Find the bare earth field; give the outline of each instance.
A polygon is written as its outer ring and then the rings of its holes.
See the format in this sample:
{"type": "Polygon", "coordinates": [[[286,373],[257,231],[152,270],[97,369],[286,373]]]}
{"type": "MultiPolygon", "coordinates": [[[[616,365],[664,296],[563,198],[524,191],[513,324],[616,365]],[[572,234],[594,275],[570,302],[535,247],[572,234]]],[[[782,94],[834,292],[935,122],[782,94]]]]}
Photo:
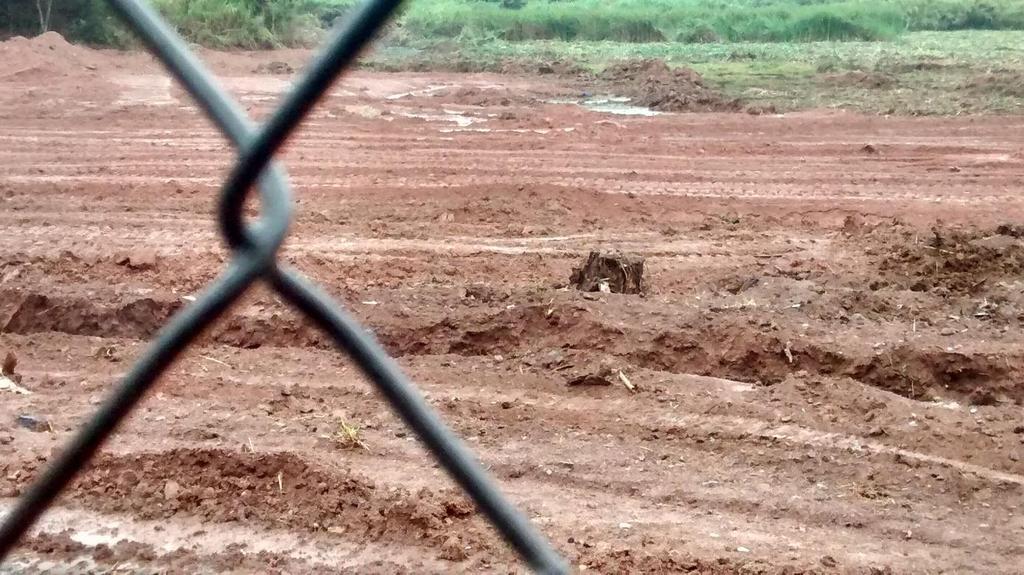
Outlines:
{"type": "MultiPolygon", "coordinates": [[[[371,328],[517,502],[581,572],[748,574],[1022,573],[1024,563],[1024,281],[1024,143],[1022,117],[900,118],[811,111],[783,115],[731,113],[618,115],[557,102],[582,90],[565,76],[355,73],[344,79],[306,123],[283,157],[297,192],[297,219],[282,258],[319,281],[371,328]],[[644,296],[575,292],[567,279],[591,249],[614,249],[646,256],[649,291],[644,296]],[[636,385],[568,386],[569,376],[604,363],[636,385]]],[[[519,573],[523,567],[350,364],[318,332],[259,287],[180,361],[0,572],[519,573]],[[354,442],[342,426],[359,428],[354,442]]],[[[0,354],[15,353],[23,395],[0,389],[0,509],[6,509],[92,411],[168,317],[198,295],[228,259],[213,219],[216,192],[233,158],[223,139],[147,56],[92,52],[50,40],[0,44],[0,354]],[[46,421],[27,427],[17,420],[24,414],[46,421]]],[[[227,86],[255,116],[269,111],[292,77],[267,73],[269,61],[306,54],[208,54],[227,86]]]]}

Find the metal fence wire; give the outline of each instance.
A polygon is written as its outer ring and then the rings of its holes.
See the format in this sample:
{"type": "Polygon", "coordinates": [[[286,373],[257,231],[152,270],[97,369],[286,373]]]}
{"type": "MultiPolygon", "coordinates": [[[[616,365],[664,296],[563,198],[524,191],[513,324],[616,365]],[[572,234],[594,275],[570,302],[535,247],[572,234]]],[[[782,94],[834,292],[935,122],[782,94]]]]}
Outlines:
{"type": "Polygon", "coordinates": [[[461,485],[509,544],[538,573],[568,573],[566,564],[541,534],[505,498],[471,452],[444,424],[377,341],[322,291],[298,273],[279,264],[275,257],[287,232],[292,214],[289,183],[284,169],[271,160],[294,129],[397,8],[400,0],[367,0],[329,42],[268,121],[256,127],[176,34],[144,0],[107,0],[188,91],[238,150],[238,160],[219,196],[218,216],[220,228],[233,254],[230,264],[194,303],[170,320],[125,378],[70,443],[19,500],[0,526],[0,561],[8,555],[18,541],[77,474],[179,354],[253,285],[261,279],[326,332],[359,366],[454,479],[461,485]],[[261,217],[249,225],[243,221],[243,202],[254,184],[260,189],[261,217]]]}

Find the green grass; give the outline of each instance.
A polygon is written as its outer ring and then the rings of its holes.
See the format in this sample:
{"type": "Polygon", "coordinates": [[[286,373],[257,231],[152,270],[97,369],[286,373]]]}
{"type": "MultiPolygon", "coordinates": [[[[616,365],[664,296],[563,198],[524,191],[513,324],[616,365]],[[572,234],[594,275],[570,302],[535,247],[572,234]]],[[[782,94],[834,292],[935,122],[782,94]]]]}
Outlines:
{"type": "Polygon", "coordinates": [[[1024,29],[1024,4],[1018,0],[529,0],[519,9],[503,8],[501,3],[485,0],[442,0],[436,2],[412,2],[401,22],[412,36],[420,38],[496,38],[513,41],[536,40],[709,43],[714,42],[798,42],[824,40],[880,40],[893,38],[907,30],[1024,29]]]}
{"type": "MultiPolygon", "coordinates": [[[[1020,0],[410,0],[389,35],[410,42],[442,39],[516,42],[542,40],[659,43],[801,42],[822,41],[892,40],[907,31],[996,30],[1024,30],[1024,3],[1020,0]]],[[[359,0],[153,0],[170,21],[189,39],[211,46],[251,48],[306,44],[316,40],[324,29],[351,11],[359,0]]],[[[54,0],[53,28],[73,38],[106,43],[124,36],[111,31],[112,22],[103,0],[54,0]]],[[[0,34],[36,34],[39,30],[35,0],[4,0],[0,5],[0,34]]]]}
{"type": "Polygon", "coordinates": [[[234,47],[252,49],[311,44],[319,37],[323,25],[315,9],[319,4],[310,0],[273,0],[269,1],[251,0],[152,0],[161,13],[187,38],[202,45],[218,48],[229,48],[234,47]]]}
{"type": "Polygon", "coordinates": [[[1024,49],[1024,31],[961,31],[957,32],[910,32],[888,42],[844,41],[800,43],[727,43],[689,44],[666,42],[655,43],[476,40],[442,41],[380,46],[363,61],[366,66],[382,69],[500,70],[511,61],[525,68],[553,61],[570,61],[595,71],[618,59],[661,58],[671,65],[692,67],[725,95],[785,111],[810,108],[842,108],[866,112],[921,115],[979,113],[1024,113],[1024,49]],[[876,78],[882,85],[872,85],[876,78]]]}
{"type": "Polygon", "coordinates": [[[711,63],[746,62],[802,63],[816,66],[829,61],[843,62],[849,67],[872,67],[890,60],[903,61],[929,59],[955,60],[978,65],[1024,65],[1024,31],[963,31],[958,32],[910,32],[888,42],[842,41],[801,43],[749,42],[698,44],[663,42],[658,43],[529,41],[515,42],[494,39],[486,41],[466,40],[457,42],[439,41],[403,45],[385,44],[376,49],[370,61],[379,61],[406,56],[434,57],[435,53],[447,58],[445,51],[457,50],[463,57],[483,61],[497,61],[503,59],[535,60],[570,59],[589,67],[598,68],[611,61],[632,58],[660,58],[672,63],[689,65],[711,63]]]}
{"type": "Polygon", "coordinates": [[[908,30],[948,31],[966,29],[1024,29],[1024,4],[1018,0],[529,0],[519,9],[510,9],[492,0],[441,0],[434,2],[412,2],[402,19],[402,25],[414,38],[494,38],[512,41],[536,40],[705,43],[722,42],[794,42],[844,40],[889,40],[908,30]]]}
{"type": "MultiPolygon", "coordinates": [[[[337,18],[346,15],[358,0],[149,0],[182,35],[191,41],[215,48],[268,48],[311,44],[320,38],[324,29],[337,18]]],[[[50,29],[61,33],[71,40],[103,45],[127,45],[133,43],[133,37],[113,14],[105,0],[53,0],[50,29]]],[[[41,32],[35,0],[3,0],[0,4],[0,38],[16,35],[33,36],[41,32]]]]}
{"type": "Polygon", "coordinates": [[[403,26],[412,36],[420,38],[496,38],[511,41],[536,40],[645,42],[790,41],[866,39],[873,40],[893,38],[906,28],[904,14],[899,8],[879,2],[846,1],[838,0],[830,3],[808,4],[785,0],[764,3],[757,0],[743,0],[700,2],[693,0],[531,0],[521,9],[507,9],[496,3],[482,0],[444,0],[439,2],[413,2],[402,19],[403,26]]]}
{"type": "Polygon", "coordinates": [[[895,3],[904,14],[908,29],[916,31],[994,30],[1024,30],[1024,3],[1014,0],[895,0],[895,3]]]}

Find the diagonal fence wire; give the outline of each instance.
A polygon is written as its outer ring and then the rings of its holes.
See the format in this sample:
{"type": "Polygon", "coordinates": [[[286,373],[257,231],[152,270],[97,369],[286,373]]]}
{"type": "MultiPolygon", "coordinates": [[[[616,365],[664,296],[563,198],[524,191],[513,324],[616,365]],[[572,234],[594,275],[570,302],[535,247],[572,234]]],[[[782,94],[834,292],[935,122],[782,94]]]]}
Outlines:
{"type": "Polygon", "coordinates": [[[378,342],[320,289],[293,270],[280,266],[275,259],[291,220],[290,189],[285,171],[271,159],[324,93],[399,6],[401,0],[367,0],[347,25],[336,33],[274,114],[258,130],[218,84],[185,44],[143,0],[108,0],[109,4],[129,24],[237,148],[239,158],[219,196],[219,225],[233,255],[231,262],[198,300],[173,318],[94,415],[21,498],[0,525],[0,562],[7,556],[21,538],[90,459],[175,359],[258,280],[263,280],[325,331],[360,367],[405,422],[472,499],[511,546],[535,572],[549,574],[568,573],[564,561],[541,534],[504,497],[470,450],[447,428],[378,342]],[[248,226],[242,219],[242,206],[250,189],[258,183],[262,210],[260,219],[248,226]]]}

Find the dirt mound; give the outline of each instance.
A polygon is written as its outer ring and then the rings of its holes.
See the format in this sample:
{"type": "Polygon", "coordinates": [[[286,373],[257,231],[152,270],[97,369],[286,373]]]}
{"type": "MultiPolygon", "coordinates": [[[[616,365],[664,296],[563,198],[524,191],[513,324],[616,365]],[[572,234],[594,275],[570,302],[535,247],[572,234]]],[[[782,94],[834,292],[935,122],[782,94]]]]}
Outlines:
{"type": "Polygon", "coordinates": [[[626,60],[613,63],[606,67],[600,74],[600,78],[607,81],[620,82],[639,82],[650,79],[663,80],[679,77],[690,83],[700,83],[700,76],[691,69],[685,68],[671,69],[663,60],[655,59],[642,59],[638,60],[626,60]]]}
{"type": "Polygon", "coordinates": [[[904,63],[883,67],[884,70],[897,74],[910,72],[942,70],[962,67],[965,65],[952,60],[927,59],[914,62],[904,63]]]}
{"type": "Polygon", "coordinates": [[[437,97],[456,104],[475,106],[502,107],[521,105],[528,105],[534,103],[535,99],[522,93],[506,88],[492,88],[484,87],[465,86],[456,87],[436,93],[437,97]]]}
{"type": "Polygon", "coordinates": [[[931,237],[911,239],[901,238],[879,262],[879,269],[886,278],[914,291],[922,292],[941,288],[956,294],[975,294],[999,283],[1019,281],[1024,273],[1024,243],[1012,233],[1018,230],[1016,226],[1004,225],[993,231],[969,231],[950,230],[939,227],[932,228],[931,237]]]}
{"type": "MultiPolygon", "coordinates": [[[[768,568],[763,569],[755,562],[738,562],[723,558],[712,560],[703,560],[672,549],[649,547],[637,548],[622,544],[618,544],[594,553],[584,548],[580,554],[583,559],[580,563],[597,573],[691,573],[703,575],[722,575],[740,573],[769,573],[774,571],[768,568]]],[[[804,573],[804,571],[782,571],[796,575],[804,573]]],[[[583,543],[577,547],[586,547],[583,543]]]]}
{"type": "Polygon", "coordinates": [[[257,74],[284,75],[289,75],[295,72],[294,68],[286,62],[280,61],[272,61],[258,64],[253,71],[257,74]]]}
{"type": "Polygon", "coordinates": [[[145,297],[122,302],[98,302],[74,298],[53,297],[37,293],[25,293],[14,290],[3,290],[0,294],[4,303],[0,305],[0,328],[7,333],[35,333],[53,331],[83,335],[147,338],[157,331],[182,305],[179,299],[145,297]]]}
{"type": "Polygon", "coordinates": [[[826,84],[831,86],[838,87],[883,88],[894,86],[897,82],[893,76],[884,73],[859,71],[851,71],[847,72],[826,75],[822,78],[826,84]]]}
{"type": "Polygon", "coordinates": [[[42,106],[47,116],[63,116],[72,107],[91,107],[96,103],[116,101],[121,89],[107,73],[111,66],[107,57],[98,51],[70,44],[57,32],[49,32],[31,39],[17,37],[0,43],[0,114],[19,105],[42,106]]]}
{"type": "Polygon", "coordinates": [[[48,32],[31,39],[16,37],[0,43],[0,78],[38,79],[57,76],[80,75],[94,75],[89,73],[94,72],[104,67],[104,57],[96,51],[68,43],[58,32],[48,32]]]}
{"type": "Polygon", "coordinates": [[[340,530],[374,539],[384,538],[415,543],[422,541],[441,544],[456,523],[461,523],[460,533],[475,532],[467,523],[474,514],[473,504],[460,495],[423,490],[413,493],[398,489],[379,490],[370,479],[342,470],[319,468],[290,453],[249,454],[221,449],[176,449],[167,452],[101,456],[71,489],[77,502],[109,512],[129,512],[141,518],[158,519],[185,513],[220,522],[251,521],[328,531],[340,530]]]}
{"type": "MultiPolygon", "coordinates": [[[[599,352],[639,367],[670,373],[707,375],[749,382],[778,383],[796,369],[822,375],[846,377],[908,397],[923,397],[933,389],[964,396],[980,388],[1002,394],[1014,401],[1024,401],[1024,395],[1011,376],[1019,357],[901,346],[882,356],[872,348],[852,349],[825,339],[790,344],[767,317],[756,321],[721,310],[712,322],[699,315],[679,316],[673,325],[625,327],[615,321],[603,320],[581,301],[511,307],[496,313],[470,311],[423,323],[373,321],[375,335],[390,352],[399,356],[438,355],[523,357],[524,365],[557,370],[575,363],[588,363],[583,359],[566,360],[578,352],[599,352]],[[541,350],[559,350],[555,358],[533,358],[541,350]]],[[[938,299],[945,293],[966,296],[971,289],[979,289],[965,310],[974,320],[1015,325],[1024,303],[1003,294],[1014,290],[1003,287],[982,290],[982,285],[1014,282],[1014,270],[1024,270],[1024,248],[1017,238],[996,235],[979,238],[960,248],[947,249],[952,239],[944,239],[946,254],[911,244],[900,251],[893,250],[879,266],[891,289],[931,290],[938,299]]],[[[177,300],[144,298],[105,302],[0,290],[0,315],[0,332],[19,334],[58,332],[80,335],[150,338],[182,304],[177,300]]],[[[229,314],[203,340],[238,348],[285,347],[333,348],[328,339],[305,319],[271,310],[229,314]]],[[[825,317],[842,322],[854,314],[893,317],[901,313],[885,293],[873,286],[867,291],[843,293],[822,305],[825,317]]],[[[759,281],[746,276],[725,277],[715,289],[736,294],[758,289],[759,281]]],[[[472,289],[475,301],[502,302],[508,297],[472,289]]],[[[934,323],[918,310],[912,317],[922,317],[921,331],[934,323]]]]}
{"type": "Polygon", "coordinates": [[[526,74],[555,75],[565,77],[591,76],[591,72],[587,69],[573,60],[565,59],[557,59],[535,62],[512,59],[505,59],[498,65],[498,71],[504,74],[526,74]]]}
{"type": "Polygon", "coordinates": [[[977,76],[962,85],[961,89],[977,94],[992,94],[1015,98],[1024,98],[1024,73],[1017,71],[998,71],[977,76]]]}
{"type": "MultiPolygon", "coordinates": [[[[149,573],[154,572],[181,573],[213,572],[228,573],[264,573],[278,575],[289,573],[323,574],[337,572],[295,558],[265,551],[246,553],[239,548],[228,545],[223,552],[212,553],[208,555],[180,548],[171,551],[130,540],[122,540],[112,544],[87,545],[74,540],[75,531],[69,529],[60,533],[39,533],[23,541],[22,547],[43,556],[47,565],[55,565],[49,571],[67,573],[107,573],[117,570],[125,570],[141,562],[146,563],[149,569],[136,569],[131,572],[149,573]],[[73,565],[73,570],[61,570],[62,565],[73,565]]],[[[390,573],[403,574],[411,572],[399,565],[389,565],[390,573]]],[[[29,569],[15,572],[33,572],[29,569]]]]}
{"type": "Polygon", "coordinates": [[[738,101],[726,98],[706,85],[702,77],[695,71],[686,67],[670,68],[663,60],[653,59],[620,61],[609,66],[599,75],[599,80],[632,99],[635,104],[661,111],[736,111],[742,107],[738,101]]]}

